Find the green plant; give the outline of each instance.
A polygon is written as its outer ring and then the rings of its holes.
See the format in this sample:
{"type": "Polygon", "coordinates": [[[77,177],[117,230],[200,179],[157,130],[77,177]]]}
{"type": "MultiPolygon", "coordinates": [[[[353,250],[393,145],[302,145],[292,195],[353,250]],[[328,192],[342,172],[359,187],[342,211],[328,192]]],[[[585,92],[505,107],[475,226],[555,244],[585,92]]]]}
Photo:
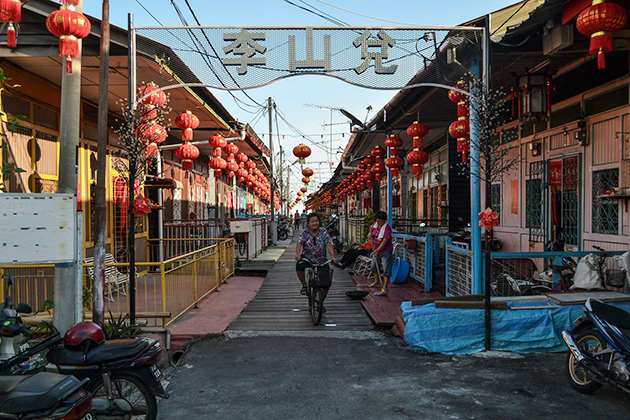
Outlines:
{"type": "Polygon", "coordinates": [[[105,334],[106,340],[134,338],[138,337],[142,332],[140,326],[136,324],[132,324],[127,321],[128,314],[120,314],[117,319],[113,315],[111,311],[109,311],[110,319],[108,319],[103,328],[105,334]]]}
{"type": "Polygon", "coordinates": [[[362,242],[366,242],[369,232],[370,226],[376,221],[375,214],[376,213],[370,212],[364,216],[364,225],[363,229],[362,242]]]}
{"type": "Polygon", "coordinates": [[[91,287],[83,287],[82,298],[82,303],[83,307],[89,309],[87,310],[92,310],[92,301],[93,295],[91,287]]]}

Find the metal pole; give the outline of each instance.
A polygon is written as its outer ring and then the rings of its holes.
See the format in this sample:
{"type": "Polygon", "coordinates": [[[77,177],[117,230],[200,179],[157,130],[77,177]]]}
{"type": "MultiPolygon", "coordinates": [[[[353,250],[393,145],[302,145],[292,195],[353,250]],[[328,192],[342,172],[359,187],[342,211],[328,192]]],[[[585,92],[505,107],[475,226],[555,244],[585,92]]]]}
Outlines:
{"type": "Polygon", "coordinates": [[[106,223],[106,184],[108,131],[107,127],[108,107],[108,86],[110,43],[109,0],[103,0],[102,7],[102,17],[100,29],[100,55],[99,80],[98,121],[97,136],[98,140],[97,149],[97,177],[95,201],[95,228],[94,266],[93,301],[93,322],[102,325],[104,321],[104,296],[105,272],[105,252],[107,228],[106,223]]]}
{"type": "MultiPolygon", "coordinates": [[[[80,129],[81,90],[81,58],[72,59],[72,73],[66,73],[65,66],[62,65],[60,119],[60,147],[58,192],[77,195],[78,172],[78,160],[80,129]]],[[[72,263],[55,264],[54,291],[54,305],[55,309],[53,317],[54,324],[62,334],[71,326],[81,320],[82,274],[78,272],[78,261],[73,261],[72,263]]],[[[77,12],[82,12],[82,0],[80,0],[75,8],[77,12]]],[[[79,52],[82,48],[82,41],[78,38],[79,52]]]]}
{"type": "MultiPolygon", "coordinates": [[[[134,189],[136,166],[136,155],[130,151],[129,156],[129,174],[128,197],[128,238],[129,260],[129,299],[130,321],[131,324],[135,323],[136,311],[136,290],[135,267],[135,216],[133,213],[134,189]]],[[[128,87],[129,107],[130,115],[132,119],[135,112],[136,86],[135,49],[136,49],[135,38],[135,31],[133,28],[133,14],[128,14],[128,39],[129,43],[128,52],[128,65],[129,83],[128,87]]]]}
{"type": "Polygon", "coordinates": [[[275,216],[274,195],[275,191],[274,182],[274,170],[273,159],[274,155],[273,142],[273,136],[272,113],[272,99],[270,96],[268,99],[269,129],[270,157],[270,188],[271,194],[270,207],[271,213],[271,222],[270,226],[271,230],[271,241],[273,245],[277,245],[277,234],[275,216]]]}
{"type": "MultiPolygon", "coordinates": [[[[393,178],[391,174],[391,169],[388,168],[386,171],[387,173],[387,204],[388,208],[387,211],[388,217],[388,221],[389,227],[393,229],[393,178]]],[[[386,152],[386,157],[389,158],[391,157],[390,148],[386,147],[387,151],[386,152]]],[[[392,134],[390,129],[387,134],[388,136],[392,134]]]]}
{"type": "MultiPolygon", "coordinates": [[[[490,291],[491,277],[491,247],[492,237],[491,232],[486,230],[484,290],[485,298],[485,338],[484,342],[485,346],[485,350],[491,350],[491,295],[490,291]]],[[[483,34],[481,84],[482,90],[480,100],[485,101],[489,100],[485,93],[489,91],[489,76],[488,72],[489,52],[489,16],[486,14],[483,34]]],[[[486,201],[485,205],[489,207],[490,189],[490,182],[491,162],[486,161],[486,201]]],[[[490,152],[489,154],[490,144],[487,138],[485,141],[484,149],[486,159],[490,159],[490,152]]],[[[478,194],[479,212],[480,210],[480,182],[479,177],[476,177],[478,181],[479,191],[474,191],[478,194]]],[[[471,226],[473,225],[472,221],[476,219],[471,219],[471,226]]],[[[481,260],[481,254],[479,254],[479,260],[481,260]]],[[[479,227],[475,230],[479,231],[479,227]]],[[[479,244],[481,243],[479,237],[479,244]]]]}

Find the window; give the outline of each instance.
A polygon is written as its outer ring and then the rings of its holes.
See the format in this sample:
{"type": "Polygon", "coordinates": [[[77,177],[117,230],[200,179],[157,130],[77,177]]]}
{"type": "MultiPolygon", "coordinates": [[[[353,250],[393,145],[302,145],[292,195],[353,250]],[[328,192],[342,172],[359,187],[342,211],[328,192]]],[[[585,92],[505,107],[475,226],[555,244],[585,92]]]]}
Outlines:
{"type": "Polygon", "coordinates": [[[592,227],[593,233],[610,234],[619,235],[619,201],[605,197],[611,191],[619,186],[619,172],[617,168],[597,171],[593,171],[593,184],[592,188],[593,202],[593,208],[592,227]]]}
{"type": "Polygon", "coordinates": [[[30,104],[28,101],[5,94],[2,94],[2,105],[4,112],[10,114],[16,118],[25,120],[26,121],[30,121],[30,104]]]}
{"type": "Polygon", "coordinates": [[[547,183],[547,165],[545,161],[529,163],[529,173],[530,179],[526,181],[526,225],[529,230],[529,241],[536,242],[545,242],[547,239],[547,218],[545,217],[546,199],[545,187],[547,183]]]}
{"type": "Polygon", "coordinates": [[[59,130],[58,116],[57,112],[42,107],[37,105],[33,105],[33,119],[35,124],[55,130],[59,130]]]}
{"type": "Polygon", "coordinates": [[[501,185],[499,184],[492,184],[490,193],[491,199],[491,209],[496,212],[500,214],[499,215],[498,219],[500,220],[501,216],[501,185]]]}
{"type": "Polygon", "coordinates": [[[541,209],[542,197],[542,179],[531,179],[526,181],[526,227],[531,228],[542,229],[542,213],[541,209]]]}

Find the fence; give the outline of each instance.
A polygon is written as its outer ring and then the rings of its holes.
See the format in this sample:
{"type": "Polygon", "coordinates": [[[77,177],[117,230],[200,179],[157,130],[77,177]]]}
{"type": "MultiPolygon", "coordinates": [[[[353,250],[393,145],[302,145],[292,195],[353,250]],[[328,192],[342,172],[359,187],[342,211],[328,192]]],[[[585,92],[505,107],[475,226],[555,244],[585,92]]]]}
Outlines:
{"type": "Polygon", "coordinates": [[[368,226],[369,222],[366,222],[364,216],[351,216],[347,218],[346,230],[345,235],[345,239],[348,244],[357,243],[361,243],[365,242],[367,234],[365,233],[368,226]]]}
{"type": "Polygon", "coordinates": [[[409,276],[424,285],[425,291],[429,291],[433,288],[434,272],[435,268],[444,266],[445,246],[445,239],[450,235],[446,233],[426,233],[421,236],[401,234],[397,233],[393,235],[394,249],[394,258],[400,258],[410,264],[410,271],[409,276]]]}
{"type": "Polygon", "coordinates": [[[448,224],[446,220],[440,219],[406,219],[400,218],[393,216],[393,230],[397,232],[418,236],[424,233],[445,233],[448,229],[448,224]]]}
{"type": "MultiPolygon", "coordinates": [[[[138,318],[147,318],[147,324],[151,326],[159,325],[166,327],[189,309],[195,306],[197,302],[215,289],[234,273],[234,239],[207,239],[215,244],[160,262],[136,262],[137,270],[142,273],[136,280],[136,311],[138,318]],[[161,313],[171,314],[166,317],[156,316],[161,313]]],[[[47,299],[52,301],[53,293],[54,265],[39,265],[37,266],[1,266],[0,271],[11,270],[15,279],[12,294],[15,302],[28,302],[36,309],[40,308],[47,299]]],[[[122,313],[129,313],[129,295],[125,287],[113,288],[111,293],[106,298],[105,312],[122,313]]],[[[128,272],[128,263],[108,263],[107,267],[114,267],[118,270],[128,272]]],[[[92,265],[87,263],[84,267],[84,279],[85,291],[91,287],[86,268],[92,265]]],[[[3,291],[5,286],[4,276],[0,283],[3,291]]]]}
{"type": "Polygon", "coordinates": [[[249,219],[230,219],[230,223],[232,227],[235,242],[236,258],[243,259],[249,260],[254,258],[267,248],[270,234],[269,230],[270,224],[266,218],[251,218],[249,219]],[[244,226],[244,229],[234,229],[239,225],[244,226]]]}

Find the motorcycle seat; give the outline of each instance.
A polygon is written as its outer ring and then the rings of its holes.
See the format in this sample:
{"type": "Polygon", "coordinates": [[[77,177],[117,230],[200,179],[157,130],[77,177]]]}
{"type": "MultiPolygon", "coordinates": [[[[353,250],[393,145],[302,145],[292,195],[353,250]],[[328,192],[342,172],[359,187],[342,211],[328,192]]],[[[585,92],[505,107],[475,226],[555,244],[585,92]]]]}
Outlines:
{"type": "Polygon", "coordinates": [[[630,329],[630,313],[629,313],[622,309],[596,300],[591,300],[591,306],[594,313],[605,321],[619,328],[624,329],[630,329]]]}
{"type": "Polygon", "coordinates": [[[149,341],[141,339],[121,339],[119,340],[110,340],[99,346],[90,350],[85,354],[83,350],[63,347],[57,347],[50,350],[47,355],[48,361],[56,365],[75,366],[83,365],[90,366],[103,364],[127,359],[134,358],[151,345],[149,341]]]}
{"type": "Polygon", "coordinates": [[[33,376],[20,376],[16,377],[4,376],[0,379],[0,388],[2,388],[2,393],[0,396],[0,409],[3,413],[16,414],[48,410],[58,404],[59,401],[64,398],[80,386],[80,381],[72,376],[62,375],[54,373],[43,372],[33,376]]]}

